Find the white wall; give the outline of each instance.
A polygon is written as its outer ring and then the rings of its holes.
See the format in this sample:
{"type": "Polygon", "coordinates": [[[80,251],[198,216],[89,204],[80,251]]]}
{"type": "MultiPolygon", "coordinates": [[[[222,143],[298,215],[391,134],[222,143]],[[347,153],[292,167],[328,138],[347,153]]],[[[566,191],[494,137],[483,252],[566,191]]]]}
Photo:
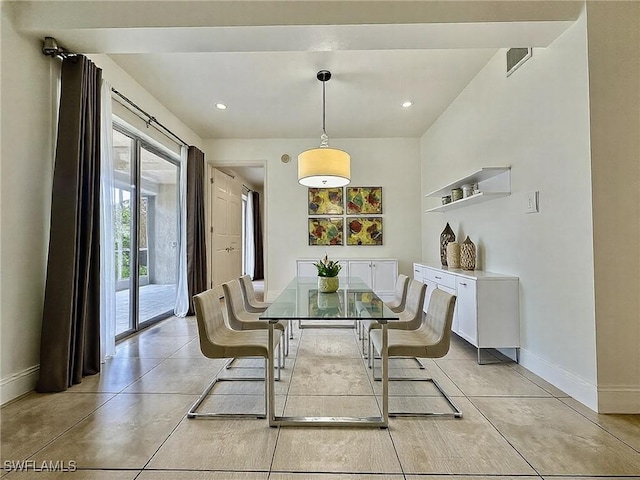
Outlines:
{"type": "Polygon", "coordinates": [[[40,53],[40,41],[28,39],[15,32],[9,20],[6,3],[2,3],[0,36],[2,84],[1,107],[1,188],[0,315],[0,403],[4,402],[30,390],[37,379],[39,359],[40,334],[48,242],[53,160],[51,128],[52,108],[52,80],[56,75],[57,66],[40,53]]]}
{"type": "Polygon", "coordinates": [[[595,271],[595,281],[598,381],[598,410],[607,413],[640,413],[640,123],[640,2],[587,2],[591,129],[595,271]]]}
{"type": "MultiPolygon", "coordinates": [[[[109,57],[103,54],[86,55],[99,67],[103,70],[102,76],[113,87],[155,118],[184,141],[201,149],[203,140],[169,110],[123,70],[109,57]]],[[[163,144],[167,142],[161,133],[153,127],[142,131],[163,144]]],[[[133,126],[140,129],[139,124],[133,126]]]]}
{"type": "MultiPolygon", "coordinates": [[[[505,72],[505,50],[499,51],[421,139],[424,194],[485,166],[511,166],[511,196],[445,213],[423,214],[423,261],[439,263],[439,235],[448,221],[461,242],[467,234],[479,247],[480,269],[516,275],[520,278],[522,364],[595,410],[597,401],[596,380],[593,249],[592,244],[590,143],[589,138],[589,95],[585,16],[547,48],[534,50],[532,58],[507,79],[505,72]],[[540,191],[540,214],[525,214],[526,195],[530,191],[540,191]]],[[[440,199],[424,199],[424,206],[434,206],[440,199]]]]}
{"type": "Polygon", "coordinates": [[[319,139],[233,140],[207,140],[205,153],[207,162],[221,166],[266,164],[265,199],[266,214],[264,219],[267,254],[265,259],[267,298],[273,298],[295,274],[295,259],[300,258],[319,258],[327,252],[331,257],[350,258],[398,258],[400,273],[411,274],[413,262],[420,257],[420,166],[419,139],[394,138],[378,139],[330,139],[331,146],[348,151],[351,155],[351,186],[383,186],[384,230],[384,245],[359,247],[355,246],[308,246],[307,225],[307,189],[297,183],[297,153],[318,145],[319,139]],[[287,165],[281,162],[280,157],[287,152],[293,159],[287,165]]]}

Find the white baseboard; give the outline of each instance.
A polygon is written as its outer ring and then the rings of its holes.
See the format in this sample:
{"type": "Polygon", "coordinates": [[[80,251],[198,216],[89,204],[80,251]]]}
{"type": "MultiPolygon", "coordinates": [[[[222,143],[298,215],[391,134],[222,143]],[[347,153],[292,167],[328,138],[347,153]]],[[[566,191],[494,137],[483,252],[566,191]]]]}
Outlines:
{"type": "Polygon", "coordinates": [[[598,403],[599,413],[634,414],[640,414],[640,385],[613,385],[609,386],[598,387],[598,403]]]}
{"type": "Polygon", "coordinates": [[[577,375],[551,363],[545,359],[521,347],[520,352],[520,364],[524,367],[553,385],[596,412],[598,411],[598,390],[595,384],[577,375]]]}
{"type": "Polygon", "coordinates": [[[39,365],[35,365],[22,371],[4,378],[0,380],[0,406],[31,391],[35,388],[38,379],[39,369],[39,365]]]}

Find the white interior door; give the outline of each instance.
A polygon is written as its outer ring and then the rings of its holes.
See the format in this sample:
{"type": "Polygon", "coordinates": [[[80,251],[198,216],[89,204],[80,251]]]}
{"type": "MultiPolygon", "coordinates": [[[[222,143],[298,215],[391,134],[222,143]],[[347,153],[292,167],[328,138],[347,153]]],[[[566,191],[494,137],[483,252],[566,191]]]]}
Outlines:
{"type": "Polygon", "coordinates": [[[214,287],[240,276],[242,267],[241,249],[242,229],[242,220],[241,183],[235,178],[219,170],[214,168],[212,176],[212,193],[211,197],[212,227],[211,231],[213,260],[212,265],[212,279],[214,287]]]}
{"type": "Polygon", "coordinates": [[[228,178],[228,199],[227,204],[228,226],[227,238],[229,243],[228,276],[228,280],[242,276],[242,183],[236,178],[228,178]]]}

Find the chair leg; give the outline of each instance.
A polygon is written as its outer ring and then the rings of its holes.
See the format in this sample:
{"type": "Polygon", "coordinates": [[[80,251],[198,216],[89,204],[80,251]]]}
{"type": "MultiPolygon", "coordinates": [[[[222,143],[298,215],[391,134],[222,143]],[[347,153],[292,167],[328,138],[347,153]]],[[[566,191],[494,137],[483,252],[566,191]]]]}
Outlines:
{"type": "MultiPolygon", "coordinates": [[[[266,400],[267,396],[266,387],[267,371],[265,366],[265,374],[264,378],[260,377],[228,377],[220,378],[217,374],[213,380],[206,388],[189,410],[187,414],[187,418],[223,418],[241,418],[264,419],[267,415],[267,408],[266,400]],[[239,413],[233,414],[227,414],[208,412],[198,412],[196,411],[218,382],[222,382],[225,381],[265,381],[265,408],[264,413],[258,414],[239,413]]],[[[225,367],[233,361],[235,359],[230,359],[225,367]]]]}
{"type": "Polygon", "coordinates": [[[289,334],[290,330],[290,322],[288,321],[285,328],[284,333],[283,340],[285,344],[285,356],[289,356],[290,340],[289,334]]]}
{"type": "MultiPolygon", "coordinates": [[[[280,381],[281,379],[281,372],[282,368],[280,367],[281,357],[281,341],[280,344],[276,347],[278,358],[276,364],[277,375],[276,376],[275,381],[280,381]]],[[[266,377],[267,370],[265,370],[265,375],[266,377]]]]}
{"type": "Polygon", "coordinates": [[[361,326],[360,338],[361,342],[362,355],[365,359],[368,357],[365,344],[365,335],[364,331],[365,329],[361,326]]]}
{"type": "Polygon", "coordinates": [[[264,380],[264,411],[268,413],[268,397],[269,399],[268,390],[269,386],[268,388],[269,383],[268,378],[268,360],[266,356],[264,359],[264,369],[265,373],[264,380]]]}
{"type": "MultiPolygon", "coordinates": [[[[285,363],[287,354],[285,351],[285,345],[281,342],[278,349],[278,360],[276,368],[278,369],[283,368],[287,368],[285,363]]],[[[226,363],[224,368],[228,370],[232,368],[232,364],[238,359],[236,358],[232,358],[226,363]]],[[[251,356],[246,358],[252,358],[251,356]]]]}
{"type": "MultiPolygon", "coordinates": [[[[434,416],[441,417],[447,417],[462,418],[463,415],[461,411],[451,398],[442,388],[436,380],[432,378],[400,377],[389,377],[389,381],[424,381],[433,383],[436,388],[445,399],[451,408],[452,412],[389,412],[389,417],[430,417],[434,416]]],[[[381,381],[383,378],[375,376],[375,356],[372,354],[372,361],[373,363],[372,372],[374,380],[381,381]]]]}
{"type": "MultiPolygon", "coordinates": [[[[286,342],[285,338],[282,338],[279,345],[279,369],[285,368],[285,342],[286,342]]],[[[286,337],[286,332],[283,332],[283,337],[286,337]]]]}
{"type": "Polygon", "coordinates": [[[286,356],[289,356],[290,350],[290,344],[292,339],[294,338],[293,333],[293,320],[288,320],[287,322],[287,326],[284,333],[286,344],[286,356]]]}

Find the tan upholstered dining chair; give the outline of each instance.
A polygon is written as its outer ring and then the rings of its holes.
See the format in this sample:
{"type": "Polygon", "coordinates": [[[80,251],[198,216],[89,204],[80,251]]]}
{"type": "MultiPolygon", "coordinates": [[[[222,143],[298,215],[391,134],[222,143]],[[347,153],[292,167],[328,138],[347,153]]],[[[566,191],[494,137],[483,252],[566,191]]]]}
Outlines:
{"type": "MultiPolygon", "coordinates": [[[[265,361],[265,378],[245,377],[221,377],[220,374],[225,371],[225,367],[221,369],[187,413],[187,418],[266,418],[267,413],[268,391],[267,371],[268,361],[268,331],[264,329],[256,330],[234,330],[228,327],[225,323],[220,302],[220,294],[212,289],[194,296],[194,299],[200,346],[201,351],[205,357],[215,359],[230,359],[244,357],[263,357],[265,361]],[[217,383],[223,381],[264,381],[265,395],[265,406],[264,413],[257,414],[241,413],[212,413],[197,412],[198,408],[217,383]]],[[[281,337],[281,331],[275,329],[274,336],[274,347],[272,351],[277,352],[281,337]]]]}
{"type": "Polygon", "coordinates": [[[397,279],[394,292],[394,299],[391,301],[386,303],[389,308],[395,313],[399,313],[404,310],[407,298],[409,282],[409,277],[403,274],[400,274],[397,279]]]}
{"type": "MultiPolygon", "coordinates": [[[[407,295],[409,282],[409,277],[403,274],[400,274],[396,281],[394,292],[394,300],[385,303],[394,313],[398,313],[405,309],[407,295]]],[[[358,322],[358,335],[362,343],[363,354],[365,354],[365,334],[362,322],[358,322]]]]}
{"type": "MultiPolygon", "coordinates": [[[[408,285],[404,308],[401,312],[397,312],[400,320],[388,322],[388,329],[409,330],[414,330],[419,328],[422,323],[424,313],[423,308],[427,288],[424,283],[407,279],[407,285],[408,285]]],[[[372,330],[380,328],[380,324],[374,320],[364,320],[362,323],[363,329],[369,339],[368,346],[368,352],[369,366],[372,367],[372,361],[373,349],[370,339],[370,334],[372,330]]],[[[425,366],[417,359],[415,360],[422,370],[425,366]]],[[[364,337],[362,342],[363,354],[365,348],[364,337]]]]}
{"type": "Polygon", "coordinates": [[[261,313],[265,311],[271,304],[263,301],[258,301],[255,292],[251,279],[248,275],[244,275],[239,278],[239,280],[245,303],[245,308],[248,312],[253,313],[261,313]]]}
{"type": "MultiPolygon", "coordinates": [[[[257,300],[251,279],[248,275],[244,275],[239,278],[239,281],[246,311],[250,313],[262,313],[272,304],[267,302],[257,300]]],[[[287,322],[286,324],[288,331],[288,340],[293,339],[293,335],[292,322],[287,322]]],[[[285,346],[286,354],[288,357],[289,351],[289,341],[285,341],[285,346]]]]}
{"type": "MultiPolygon", "coordinates": [[[[446,355],[450,349],[451,330],[456,296],[436,288],[431,295],[427,311],[419,328],[414,330],[405,330],[389,329],[387,351],[389,358],[398,357],[440,358],[446,355]]],[[[435,379],[431,378],[411,377],[390,377],[389,381],[430,381],[444,397],[452,409],[452,412],[428,412],[424,413],[412,412],[389,412],[389,416],[452,416],[462,418],[462,413],[452,400],[444,391],[435,379]]],[[[373,353],[378,352],[382,355],[382,332],[378,330],[370,330],[370,340],[373,347],[373,353]]],[[[375,377],[375,355],[372,354],[373,372],[375,380],[381,380],[375,377]]]]}
{"type": "MultiPolygon", "coordinates": [[[[269,329],[269,322],[263,320],[259,320],[259,313],[250,313],[246,310],[240,285],[240,281],[237,279],[223,284],[224,298],[226,306],[228,324],[231,329],[240,330],[269,329]]],[[[279,357],[279,367],[284,368],[285,357],[285,341],[280,344],[281,354],[279,357]]],[[[275,324],[275,328],[284,334],[288,322],[284,319],[275,324]]]]}

